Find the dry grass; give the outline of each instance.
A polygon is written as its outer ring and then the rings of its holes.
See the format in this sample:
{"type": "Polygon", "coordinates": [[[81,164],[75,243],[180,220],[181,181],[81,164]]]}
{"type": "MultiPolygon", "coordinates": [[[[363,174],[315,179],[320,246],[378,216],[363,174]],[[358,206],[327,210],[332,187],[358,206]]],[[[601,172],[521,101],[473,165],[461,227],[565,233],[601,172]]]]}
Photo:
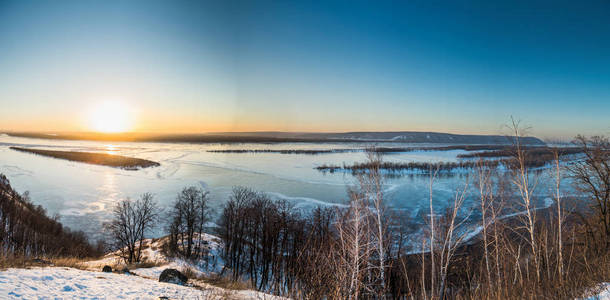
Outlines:
{"type": "Polygon", "coordinates": [[[134,269],[143,268],[149,268],[158,267],[163,265],[167,263],[163,262],[158,262],[148,261],[146,260],[139,263],[131,264],[127,266],[130,270],[134,269]]]}
{"type": "Polygon", "coordinates": [[[4,270],[8,268],[26,268],[34,266],[38,266],[41,265],[36,263],[31,260],[32,259],[27,259],[19,256],[15,257],[14,256],[6,257],[2,256],[1,258],[0,256],[0,270],[4,270]]]}
{"type": "Polygon", "coordinates": [[[249,281],[241,280],[233,281],[230,277],[217,275],[209,275],[197,276],[190,270],[194,277],[190,277],[190,275],[186,275],[190,278],[194,278],[208,284],[221,288],[229,290],[244,290],[253,289],[249,281]]]}
{"type": "Polygon", "coordinates": [[[51,260],[52,264],[56,266],[66,267],[78,269],[82,270],[86,270],[86,267],[83,263],[87,261],[87,259],[83,259],[67,257],[63,257],[65,258],[56,258],[51,260]]]}
{"type": "Polygon", "coordinates": [[[15,268],[21,268],[44,267],[53,266],[62,267],[66,267],[84,270],[87,268],[84,264],[88,259],[70,257],[54,258],[46,259],[48,258],[26,258],[19,256],[5,256],[0,258],[0,269],[15,268]]]}

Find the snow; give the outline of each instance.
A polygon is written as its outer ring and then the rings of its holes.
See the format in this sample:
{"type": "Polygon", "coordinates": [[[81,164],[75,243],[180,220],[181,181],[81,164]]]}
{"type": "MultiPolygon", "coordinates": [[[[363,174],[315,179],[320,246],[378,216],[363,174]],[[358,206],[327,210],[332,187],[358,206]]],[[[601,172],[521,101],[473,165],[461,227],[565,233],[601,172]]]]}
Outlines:
{"type": "MultiPolygon", "coordinates": [[[[170,268],[185,272],[187,269],[198,276],[203,275],[211,275],[220,272],[224,263],[219,256],[222,246],[219,238],[209,234],[202,234],[201,238],[197,233],[193,242],[197,245],[200,239],[202,240],[209,253],[210,263],[206,266],[203,261],[194,261],[173,257],[168,257],[162,252],[163,244],[167,241],[167,237],[159,239],[147,239],[143,240],[143,248],[142,253],[143,261],[153,265],[152,267],[143,267],[129,270],[134,275],[99,273],[103,266],[108,265],[115,269],[121,270],[125,266],[124,262],[117,252],[110,253],[98,260],[83,262],[82,267],[88,270],[79,272],[87,272],[104,276],[108,274],[111,276],[118,276],[123,280],[135,278],[149,282],[157,283],[159,277],[163,270],[170,268]]],[[[204,289],[206,294],[194,288],[185,287],[189,291],[185,294],[180,294],[183,290],[177,291],[178,299],[186,299],[207,297],[204,299],[226,299],[219,296],[220,295],[226,296],[230,295],[232,299],[284,299],[280,297],[277,297],[254,291],[248,290],[237,291],[227,290],[208,284],[200,280],[192,279],[187,284],[194,284],[199,288],[204,289]],[[194,290],[204,294],[195,294],[190,290],[194,290]]],[[[115,298],[114,294],[110,295],[102,294],[109,299],[115,298]]],[[[148,294],[138,294],[137,298],[144,297],[148,297],[148,294]]],[[[138,287],[139,282],[133,282],[128,285],[134,285],[138,287]]],[[[79,291],[71,285],[69,287],[74,291],[79,291]]],[[[174,299],[170,294],[169,299],[174,299]]],[[[57,287],[62,291],[63,287],[57,287]]],[[[153,297],[154,298],[163,295],[158,295],[153,297]]],[[[2,294],[0,294],[0,299],[2,299],[2,294]]]]}
{"type": "Polygon", "coordinates": [[[0,272],[0,298],[17,299],[138,299],[157,299],[162,296],[181,299],[193,299],[202,298],[207,296],[205,292],[192,288],[166,283],[162,283],[134,276],[117,274],[86,271],[71,268],[51,267],[43,268],[21,269],[10,269],[0,272]]]}
{"type": "Polygon", "coordinates": [[[588,298],[583,298],[583,300],[610,300],[610,282],[606,282],[601,284],[595,289],[589,293],[586,294],[591,294],[593,295],[586,297],[588,298]]]}
{"type": "MultiPolygon", "coordinates": [[[[205,273],[218,273],[222,270],[223,263],[220,257],[220,253],[222,246],[219,238],[213,235],[203,233],[201,237],[202,247],[207,248],[209,261],[208,267],[201,261],[188,261],[183,259],[172,257],[168,257],[162,253],[163,244],[167,241],[167,237],[159,239],[147,239],[143,240],[142,261],[158,265],[150,268],[140,268],[129,271],[152,279],[157,279],[161,272],[167,268],[174,268],[179,270],[190,269],[199,275],[205,273]]],[[[114,268],[121,268],[125,266],[123,259],[119,256],[119,252],[114,252],[106,255],[102,258],[98,260],[85,262],[84,267],[93,271],[101,270],[103,266],[108,265],[114,268]]],[[[195,232],[194,244],[199,245],[199,234],[195,232]]]]}
{"type": "MultiPolygon", "coordinates": [[[[477,236],[482,232],[483,228],[482,226],[477,226],[468,233],[463,237],[462,242],[467,242],[473,238],[477,236]]],[[[548,197],[544,199],[544,206],[535,208],[532,210],[537,210],[544,209],[548,208],[554,204],[556,202],[552,199],[548,197]]],[[[500,220],[510,218],[521,215],[525,215],[528,211],[520,211],[518,212],[509,214],[501,216],[497,219],[500,220]]]]}
{"type": "Polygon", "coordinates": [[[159,297],[167,297],[171,299],[283,299],[281,298],[250,290],[234,291],[203,284],[197,288],[160,282],[132,275],[97,272],[60,267],[45,267],[43,268],[19,269],[11,268],[0,272],[0,299],[159,299],[159,297]]]}

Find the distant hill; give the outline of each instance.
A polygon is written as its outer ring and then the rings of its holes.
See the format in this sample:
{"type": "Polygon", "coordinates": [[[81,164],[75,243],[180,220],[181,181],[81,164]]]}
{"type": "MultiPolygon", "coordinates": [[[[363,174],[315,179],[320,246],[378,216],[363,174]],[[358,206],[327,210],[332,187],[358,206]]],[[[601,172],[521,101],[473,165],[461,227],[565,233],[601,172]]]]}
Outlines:
{"type": "MultiPolygon", "coordinates": [[[[498,135],[466,135],[431,132],[420,132],[399,131],[395,132],[358,132],[336,133],[314,133],[301,135],[302,138],[319,138],[323,137],[331,139],[369,140],[376,141],[386,141],[416,143],[432,143],[455,144],[508,144],[513,142],[514,137],[498,135]]],[[[520,140],[525,144],[532,145],[542,145],[546,144],[542,140],[535,137],[524,137],[520,140]]]]}
{"type": "MultiPolygon", "coordinates": [[[[250,137],[292,139],[329,140],[362,141],[389,142],[424,143],[461,144],[512,144],[514,137],[498,135],[466,135],[445,133],[431,132],[398,131],[388,132],[355,132],[333,133],[314,133],[272,132],[227,132],[215,134],[225,136],[250,137]]],[[[523,144],[534,145],[545,145],[544,141],[535,137],[523,137],[521,140],[523,144]]]]}
{"type": "MultiPolygon", "coordinates": [[[[431,132],[415,132],[407,131],[385,132],[361,132],[327,133],[280,132],[266,131],[268,132],[227,132],[196,134],[169,134],[135,133],[104,134],[100,133],[7,133],[12,136],[49,139],[85,140],[148,142],[172,142],[195,143],[258,143],[305,142],[393,142],[416,143],[463,144],[511,144],[515,138],[501,135],[467,135],[431,132]]],[[[541,139],[534,137],[522,137],[522,143],[528,145],[546,145],[541,139]]]]}

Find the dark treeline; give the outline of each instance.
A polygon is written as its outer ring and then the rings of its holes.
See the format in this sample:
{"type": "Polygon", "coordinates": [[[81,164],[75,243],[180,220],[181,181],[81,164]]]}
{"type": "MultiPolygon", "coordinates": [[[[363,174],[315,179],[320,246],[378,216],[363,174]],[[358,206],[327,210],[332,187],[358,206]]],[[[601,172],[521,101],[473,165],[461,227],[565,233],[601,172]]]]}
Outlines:
{"type": "MultiPolygon", "coordinates": [[[[381,169],[386,171],[395,172],[410,170],[414,170],[427,172],[432,169],[442,172],[449,172],[458,169],[468,169],[476,166],[478,162],[472,161],[462,161],[458,162],[439,162],[435,163],[431,162],[382,162],[379,167],[381,169]]],[[[350,171],[353,173],[359,173],[368,171],[372,165],[368,162],[364,162],[360,163],[355,163],[351,165],[345,165],[341,166],[337,165],[330,165],[324,164],[315,168],[318,170],[331,173],[342,170],[346,171],[350,171]]],[[[496,166],[501,162],[499,161],[489,161],[491,165],[496,166]]]]}
{"type": "MultiPolygon", "coordinates": [[[[321,299],[327,297],[334,299],[343,299],[347,291],[342,286],[349,277],[344,268],[349,250],[347,239],[364,233],[364,226],[361,233],[352,231],[350,227],[353,211],[327,207],[318,207],[311,212],[303,214],[296,210],[285,200],[272,200],[265,194],[243,187],[235,187],[229,202],[224,207],[219,223],[219,234],[224,244],[222,257],[225,262],[223,272],[227,272],[233,280],[247,279],[256,289],[276,294],[308,299],[321,299]]],[[[360,207],[362,216],[370,221],[372,216],[364,212],[364,207],[360,207]]],[[[371,269],[369,275],[378,276],[379,272],[371,269]]],[[[372,228],[366,228],[368,233],[372,228]]]]}
{"type": "Polygon", "coordinates": [[[84,233],[80,231],[72,231],[62,226],[57,217],[51,218],[47,216],[45,211],[42,207],[31,202],[27,194],[21,195],[14,190],[5,176],[0,173],[0,257],[22,257],[26,258],[41,257],[91,257],[99,254],[98,250],[89,243],[84,233]]]}
{"type": "Polygon", "coordinates": [[[219,234],[224,243],[223,256],[226,270],[230,270],[230,276],[235,280],[245,277],[249,278],[253,286],[260,290],[267,290],[282,294],[294,287],[296,271],[299,265],[297,259],[305,246],[305,221],[286,201],[273,201],[265,194],[256,192],[247,188],[238,187],[233,189],[233,194],[224,208],[219,221],[219,234]]]}
{"type": "Polygon", "coordinates": [[[291,154],[301,154],[312,155],[323,154],[336,153],[357,152],[363,150],[355,149],[315,149],[311,150],[303,149],[284,149],[280,150],[266,149],[226,149],[224,150],[209,150],[206,152],[215,153],[268,153],[291,154]]]}
{"type": "MultiPolygon", "coordinates": [[[[579,147],[563,147],[559,148],[545,147],[535,147],[533,148],[526,148],[524,153],[528,156],[535,157],[541,157],[546,160],[549,161],[553,160],[554,154],[556,152],[561,156],[578,154],[583,152],[583,148],[579,147]]],[[[460,154],[456,157],[461,158],[471,158],[494,157],[510,157],[514,156],[514,149],[508,148],[510,149],[501,149],[497,150],[463,154],[460,154]]]]}
{"type": "MultiPolygon", "coordinates": [[[[457,162],[382,162],[379,167],[383,170],[391,172],[396,172],[412,170],[427,172],[432,169],[442,172],[450,172],[457,169],[472,169],[479,165],[479,161],[469,160],[465,160],[457,162]]],[[[579,147],[561,148],[554,148],[524,147],[523,151],[524,155],[524,162],[526,166],[535,168],[544,166],[552,162],[555,158],[556,152],[559,157],[583,153],[583,148],[579,147]]],[[[514,158],[514,150],[506,149],[458,155],[458,158],[481,158],[506,157],[506,158],[494,160],[489,160],[485,162],[487,166],[495,167],[502,165],[509,167],[517,161],[514,158]]],[[[324,164],[316,167],[317,170],[325,172],[348,171],[355,173],[367,171],[371,166],[370,162],[362,162],[349,165],[332,165],[324,164]]],[[[378,151],[375,147],[375,152],[383,153],[388,151],[378,151]]]]}
{"type": "MultiPolygon", "coordinates": [[[[408,147],[404,148],[396,147],[377,147],[372,150],[378,152],[399,152],[422,151],[440,151],[459,150],[472,151],[495,150],[506,149],[511,147],[510,145],[492,144],[487,145],[458,145],[442,146],[420,147],[408,147]]],[[[535,145],[531,147],[536,147],[535,145]]]]}
{"type": "MultiPolygon", "coordinates": [[[[454,150],[477,151],[508,151],[512,149],[512,145],[502,144],[487,144],[485,145],[459,145],[439,146],[417,147],[373,147],[361,150],[362,151],[369,151],[381,153],[398,153],[402,152],[425,151],[447,151],[454,150]]],[[[544,146],[527,145],[529,146],[524,146],[524,148],[531,149],[537,149],[544,146]]]]}
{"type": "MultiPolygon", "coordinates": [[[[503,145],[454,145],[450,146],[420,147],[373,147],[365,149],[348,148],[342,149],[262,149],[231,149],[209,150],[206,152],[215,153],[268,153],[291,154],[305,154],[312,155],[337,153],[360,152],[371,151],[381,153],[398,153],[420,151],[438,151],[461,150],[472,151],[495,150],[509,150],[511,146],[503,145]]],[[[533,148],[538,148],[535,146],[530,146],[533,148]]]]}
{"type": "Polygon", "coordinates": [[[169,223],[167,230],[169,235],[168,248],[170,254],[178,255],[188,258],[201,258],[207,261],[207,248],[202,246],[204,246],[202,236],[206,222],[208,222],[210,209],[208,205],[208,192],[202,190],[194,187],[186,187],[178,195],[168,216],[169,223]]]}

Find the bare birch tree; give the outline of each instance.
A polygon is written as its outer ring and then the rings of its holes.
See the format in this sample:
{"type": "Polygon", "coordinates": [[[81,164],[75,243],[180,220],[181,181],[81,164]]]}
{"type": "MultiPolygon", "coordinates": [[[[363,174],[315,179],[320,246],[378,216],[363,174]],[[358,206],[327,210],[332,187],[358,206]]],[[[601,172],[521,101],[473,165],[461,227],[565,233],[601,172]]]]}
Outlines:
{"type": "MultiPolygon", "coordinates": [[[[440,258],[439,281],[440,281],[438,294],[440,299],[445,299],[447,277],[456,251],[468,235],[461,228],[465,224],[470,214],[460,217],[458,215],[466,198],[469,184],[467,180],[462,190],[456,189],[454,196],[454,200],[451,207],[449,207],[441,220],[443,225],[443,229],[440,233],[442,234],[440,242],[440,258]]],[[[435,256],[432,251],[432,256],[435,256]]]]}
{"type": "Polygon", "coordinates": [[[491,285],[491,274],[489,258],[489,246],[487,229],[490,224],[496,220],[489,220],[488,214],[490,209],[494,209],[491,206],[491,199],[493,198],[491,188],[491,172],[483,160],[479,160],[478,165],[478,187],[480,199],[481,221],[484,255],[487,283],[491,285]]]}
{"type": "Polygon", "coordinates": [[[512,172],[512,182],[518,188],[521,204],[525,212],[524,227],[528,234],[528,243],[531,250],[535,268],[537,281],[540,282],[540,266],[538,248],[537,242],[535,237],[536,233],[536,216],[535,205],[533,201],[533,195],[537,185],[538,179],[537,175],[532,178],[527,162],[526,150],[522,143],[522,139],[528,130],[521,126],[519,121],[512,118],[510,128],[513,135],[513,145],[514,149],[513,158],[513,164],[510,168],[512,172]]]}
{"type": "Polygon", "coordinates": [[[378,288],[376,288],[378,297],[382,299],[387,291],[387,284],[386,273],[387,269],[386,262],[386,256],[388,245],[386,213],[386,207],[384,202],[383,185],[383,175],[380,168],[382,163],[382,155],[372,147],[366,151],[369,168],[364,172],[357,175],[359,187],[363,195],[364,205],[371,207],[373,219],[371,223],[371,253],[375,259],[372,268],[377,270],[378,276],[378,288]]]}
{"type": "MultiPolygon", "coordinates": [[[[436,238],[435,233],[436,229],[435,224],[435,213],[433,203],[433,186],[435,178],[438,173],[438,168],[433,172],[431,167],[429,171],[430,176],[429,181],[429,216],[430,236],[429,240],[430,250],[429,248],[431,263],[430,277],[431,287],[431,298],[434,299],[435,297],[435,281],[436,277],[435,258],[435,244],[436,238]]],[[[425,274],[424,270],[422,268],[422,274],[425,274]]],[[[423,290],[425,291],[425,285],[423,290]]],[[[421,264],[424,266],[424,263],[421,264]]]]}
{"type": "Polygon", "coordinates": [[[445,299],[447,278],[452,264],[455,253],[466,237],[466,231],[462,230],[470,214],[460,217],[459,214],[467,194],[469,184],[468,179],[462,189],[456,189],[452,203],[446,210],[442,217],[438,217],[434,209],[433,200],[433,189],[434,183],[438,170],[434,171],[430,168],[429,191],[429,205],[430,209],[429,224],[429,249],[425,252],[425,247],[426,241],[423,242],[424,248],[422,252],[422,267],[421,271],[422,277],[422,298],[427,299],[445,299]],[[430,286],[426,288],[425,281],[425,253],[428,253],[430,258],[430,286]],[[431,291],[428,298],[427,290],[431,291]],[[439,218],[437,223],[434,219],[439,218]]]}
{"type": "Polygon", "coordinates": [[[350,197],[350,201],[349,206],[337,223],[338,240],[341,263],[338,271],[345,273],[342,277],[346,279],[341,288],[346,299],[359,299],[361,289],[368,289],[364,281],[364,277],[369,266],[368,261],[370,257],[371,246],[370,231],[370,209],[365,204],[365,195],[356,190],[349,191],[350,197]]]}
{"type": "Polygon", "coordinates": [[[565,217],[562,211],[562,204],[561,183],[562,175],[560,161],[560,154],[558,149],[553,149],[554,161],[554,168],[552,169],[554,177],[554,189],[553,193],[555,202],[557,207],[557,229],[557,265],[558,269],[557,270],[559,278],[560,283],[563,283],[564,273],[563,250],[563,239],[562,234],[564,229],[563,225],[565,217]]]}

